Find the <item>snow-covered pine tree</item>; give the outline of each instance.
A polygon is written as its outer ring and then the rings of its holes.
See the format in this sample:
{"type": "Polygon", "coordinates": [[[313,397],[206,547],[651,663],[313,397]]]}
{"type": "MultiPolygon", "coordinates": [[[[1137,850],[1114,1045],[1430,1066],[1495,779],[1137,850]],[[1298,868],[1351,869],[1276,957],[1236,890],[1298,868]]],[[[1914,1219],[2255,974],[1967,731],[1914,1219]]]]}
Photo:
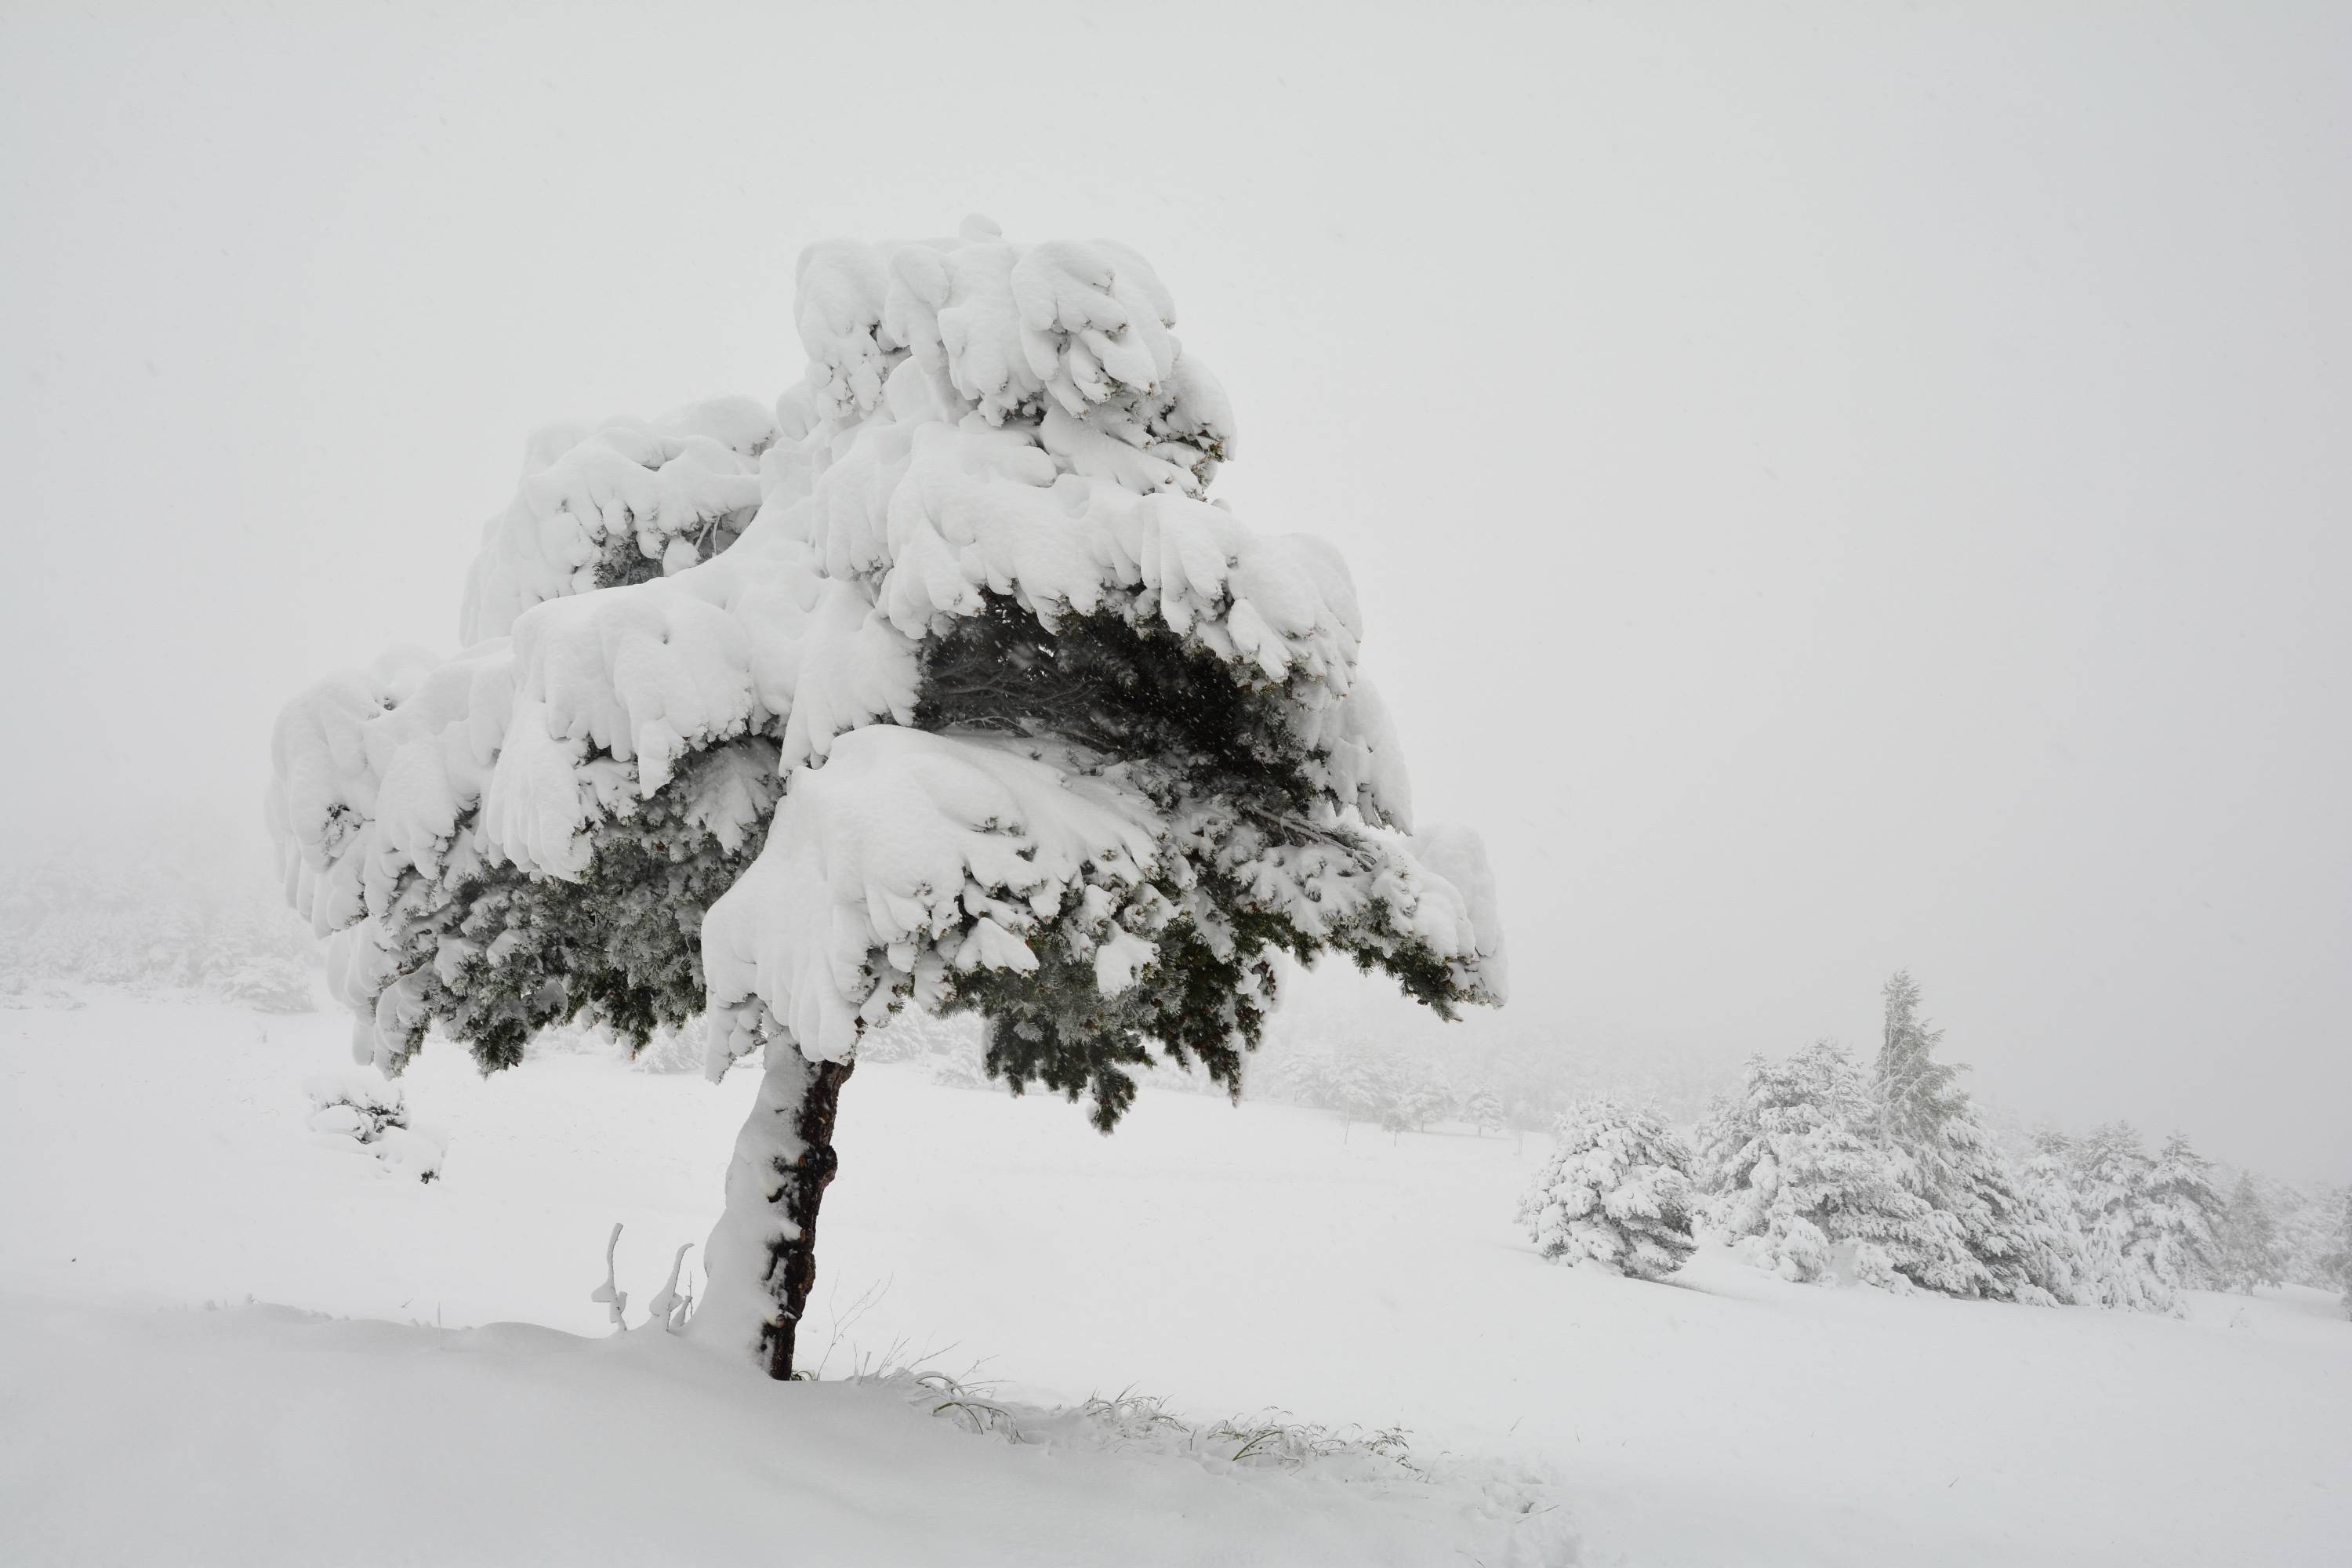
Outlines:
{"type": "Polygon", "coordinates": [[[1143,258],[1111,242],[1012,243],[977,218],[957,238],[812,247],[795,277],[806,373],[770,412],[743,398],[533,438],[515,502],[486,529],[450,658],[401,649],[297,699],[276,728],[271,814],[294,902],[332,942],[332,982],[359,1016],[357,1049],[396,1072],[437,1025],[491,1070],[515,1064],[534,1030],[583,1015],[637,1041],[708,1008],[711,1070],[758,1052],[765,1075],[730,1168],[696,1329],[790,1374],[840,1096],[863,1032],[904,1007],[984,1016],[991,1073],[1090,1100],[1097,1126],[1115,1124],[1152,1061],[1195,1062],[1232,1087],[1276,997],[1276,957],[1339,950],[1441,1013],[1502,998],[1502,950],[1483,852],[1466,831],[1411,832],[1406,775],[1378,697],[1355,668],[1362,624],[1343,563],[1320,542],[1251,530],[1206,495],[1234,439],[1223,392],[1171,333],[1172,301],[1143,258]]]}
{"type": "Polygon", "coordinates": [[[1322,1038],[1301,1041],[1285,1041],[1276,1048],[1262,1049],[1249,1074],[1252,1091],[1263,1097],[1315,1109],[1330,1110],[1339,1107],[1339,1081],[1343,1064],[1341,1057],[1322,1038]]]}
{"type": "Polygon", "coordinates": [[[1822,1040],[1782,1061],[1751,1058],[1741,1094],[1720,1103],[1701,1126],[1696,1167],[1710,1202],[1712,1222],[1756,1261],[1791,1280],[1811,1281],[1831,1274],[1841,1248],[1849,1254],[1856,1279],[1884,1287],[1906,1289],[1918,1275],[1936,1279],[1955,1257],[1966,1258],[1953,1228],[1906,1186],[1903,1156],[1882,1146],[1875,1136],[1875,1110],[1851,1060],[1832,1043],[1822,1040]]]}
{"type": "Polygon", "coordinates": [[[2328,1290],[2336,1289],[2336,1279],[2323,1263],[2336,1249],[2336,1220],[2344,1191],[2323,1183],[2291,1183],[2250,1169],[2246,1171],[2270,1215],[2271,1231],[2276,1237],[2281,1283],[2328,1290]]]}
{"type": "Polygon", "coordinates": [[[1405,1123],[1415,1130],[1425,1131],[1431,1123],[1450,1118],[1457,1108],[1456,1096],[1443,1074],[1428,1062],[1416,1060],[1406,1062],[1400,1094],[1400,1108],[1405,1123]]]}
{"type": "Polygon", "coordinates": [[[2166,1141],[2147,1173],[2140,1194],[2134,1247],[2151,1272],[2174,1291],[2213,1287],[2220,1260],[2214,1228],[2223,1205],[2211,1185],[2209,1163],[2196,1154],[2186,1134],[2176,1131],[2166,1141]]]}
{"type": "Polygon", "coordinates": [[[2352,1318],[2352,1186],[2343,1192],[2337,1206],[2331,1248],[2320,1256],[2320,1267],[2324,1276],[2336,1285],[2342,1292],[2342,1305],[2347,1318],[2352,1318]]]}
{"type": "Polygon", "coordinates": [[[1920,1285],[1950,1293],[2047,1305],[2061,1300],[2061,1283],[2051,1271],[2049,1255],[2057,1238],[2033,1234],[2042,1218],[2025,1200],[1994,1139],[1958,1079],[1966,1064],[1944,1062],[1935,1055],[1944,1035],[1920,1017],[1921,991],[1906,972],[1897,972],[1884,986],[1884,1028],[1871,1089],[1881,1145],[1905,1155],[1905,1184],[1949,1224],[1938,1225],[1938,1236],[1957,1235],[1966,1257],[1930,1254],[1905,1272],[1920,1285]]]}
{"type": "Polygon", "coordinates": [[[1938,1176],[1921,1183],[1932,1205],[1958,1221],[1961,1241],[1981,1272],[1976,1293],[1990,1299],[2037,1305],[2054,1305],[2066,1301],[2071,1271],[2063,1222],[2029,1196],[1973,1105],[1965,1105],[1943,1128],[1937,1155],[1938,1176]]]}
{"type": "Polygon", "coordinates": [[[1396,1061],[1385,1053],[1360,1050],[1349,1054],[1339,1064],[1333,1084],[1335,1105],[1346,1123],[1365,1122],[1396,1131],[1402,1128],[1401,1110],[1402,1088],[1396,1061]]]}
{"type": "Polygon", "coordinates": [[[2241,1173],[2221,1215],[2217,1240],[2221,1286],[2249,1294],[2259,1285],[2278,1285],[2284,1281],[2277,1225],[2251,1173],[2241,1173]]]}
{"type": "Polygon", "coordinates": [[[2125,1121],[2100,1125],[2074,1144],[2073,1179],[2084,1245],[2083,1299],[2095,1304],[2132,1310],[2175,1313],[2181,1311],[2177,1285],[2156,1269],[2147,1195],[2153,1165],[2136,1130],[2125,1121]]]}
{"type": "Polygon", "coordinates": [[[1921,990],[1906,971],[1897,971],[1883,986],[1883,1042],[1875,1061],[1873,1085],[1875,1116],[1882,1142],[1892,1148],[1933,1148],[1942,1127],[1966,1098],[1957,1080],[1966,1066],[1939,1060],[1935,1055],[1944,1031],[1928,1026],[1920,1016],[1921,990]]]}
{"type": "Polygon", "coordinates": [[[1589,1260],[1638,1279],[1656,1279],[1681,1268],[1696,1248],[1693,1230],[1696,1196],[1689,1177],[1690,1156],[1679,1137],[1652,1111],[1605,1097],[1583,1101],[1564,1114],[1554,1128],[1555,1146],[1521,1198],[1517,1215],[1545,1258],[1573,1263],[1589,1260]]]}
{"type": "Polygon", "coordinates": [[[2273,1215],[2279,1234],[2282,1271],[2286,1282],[2331,1290],[2337,1283],[2331,1261],[2338,1247],[2338,1232],[2345,1205],[2352,1200],[2352,1189],[2336,1188],[2319,1184],[2295,1184],[2255,1173],[2255,1180],[2273,1215]]]}
{"type": "Polygon", "coordinates": [[[1482,1136],[1499,1131],[1506,1124],[1501,1099],[1490,1085],[1480,1083],[1465,1097],[1462,1107],[1462,1117],[1482,1136]]]}
{"type": "Polygon", "coordinates": [[[2032,1251],[2028,1271],[2059,1304],[2083,1304],[2099,1300],[2089,1285],[2090,1262],[2074,1171],[2075,1157],[2073,1141],[2057,1129],[2045,1127],[2033,1132],[2031,1149],[2020,1167],[2017,1190],[2028,1221],[2023,1230],[2032,1251]]]}

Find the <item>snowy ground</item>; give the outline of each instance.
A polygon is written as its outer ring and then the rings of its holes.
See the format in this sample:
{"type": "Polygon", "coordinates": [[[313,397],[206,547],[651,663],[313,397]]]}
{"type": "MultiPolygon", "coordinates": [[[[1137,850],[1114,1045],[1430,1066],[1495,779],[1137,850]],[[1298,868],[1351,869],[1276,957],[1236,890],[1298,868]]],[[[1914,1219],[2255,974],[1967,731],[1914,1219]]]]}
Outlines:
{"type": "MultiPolygon", "coordinates": [[[[779,1389],[652,1333],[610,1342],[590,1301],[610,1224],[622,1220],[621,1283],[643,1302],[676,1246],[707,1232],[749,1077],[717,1087],[587,1057],[546,1060],[488,1081],[436,1046],[407,1079],[412,1107],[450,1138],[443,1181],[400,1181],[305,1132],[301,1079],[343,1058],[333,1016],[263,1019],[230,1008],[95,1002],[85,1009],[0,1015],[0,1562],[772,1562],[787,1519],[814,1563],[1287,1563],[1496,1561],[1453,1490],[1397,1489],[972,1437],[877,1385],[779,1389]]],[[[1060,1102],[934,1087],[919,1068],[867,1065],[848,1086],[809,1346],[833,1377],[888,1355],[994,1380],[1005,1398],[1056,1405],[1134,1385],[1201,1419],[1279,1406],[1307,1421],[1410,1428],[1415,1456],[1526,1462],[1561,1479],[1592,1562],[1643,1564],[2340,1563],[2352,1522],[2352,1328],[2315,1291],[2195,1297],[2190,1321],[1993,1306],[1784,1285],[1707,1251],[1671,1286],[1646,1286],[1542,1265],[1508,1222],[1535,1142],[1352,1131],[1317,1113],[1151,1092],[1108,1141],[1060,1102]]]]}

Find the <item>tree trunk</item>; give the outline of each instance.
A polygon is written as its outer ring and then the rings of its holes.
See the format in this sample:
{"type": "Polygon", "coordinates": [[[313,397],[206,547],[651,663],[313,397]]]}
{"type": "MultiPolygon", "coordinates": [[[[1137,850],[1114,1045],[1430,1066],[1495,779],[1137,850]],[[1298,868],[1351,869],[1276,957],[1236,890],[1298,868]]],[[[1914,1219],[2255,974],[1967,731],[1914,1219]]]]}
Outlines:
{"type": "Polygon", "coordinates": [[[765,1047],[764,1074],[752,1110],[740,1136],[728,1174],[725,1209],[706,1249],[707,1297],[693,1322],[696,1334],[727,1342],[756,1358],[772,1378],[786,1379],[793,1375],[797,1330],[814,1279],[814,1247],[819,1206],[838,1165],[832,1142],[841,1089],[853,1069],[850,1062],[809,1062],[790,1041],[773,1040],[765,1047]]]}

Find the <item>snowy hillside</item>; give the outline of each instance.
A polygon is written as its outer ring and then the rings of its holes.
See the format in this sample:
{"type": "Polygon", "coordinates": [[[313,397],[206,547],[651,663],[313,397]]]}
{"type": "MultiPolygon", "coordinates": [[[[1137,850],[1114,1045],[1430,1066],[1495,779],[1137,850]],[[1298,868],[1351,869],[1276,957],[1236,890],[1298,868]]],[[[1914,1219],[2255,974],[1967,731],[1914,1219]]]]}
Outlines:
{"type": "Polygon", "coordinates": [[[1113,1140],[1059,1101],[938,1086],[920,1066],[868,1064],[845,1094],[825,1259],[804,1341],[829,1384],[772,1385],[654,1331],[607,1342],[604,1308],[589,1301],[613,1222],[634,1322],[681,1241],[700,1243],[718,1210],[719,1157],[752,1084],[646,1072],[593,1053],[558,1055],[488,1080],[436,1045],[404,1080],[411,1120],[447,1141],[440,1180],[420,1184],[309,1129],[302,1081],[342,1058],[341,1020],[105,1000],[78,1011],[0,1014],[0,1312],[11,1353],[0,1360],[0,1560],[54,1562],[772,1562],[775,1520],[807,1521],[818,1562],[1430,1563],[1566,1551],[1567,1518],[1505,1519],[1501,1500],[1559,1485],[1589,1562],[1637,1564],[2336,1563],[2352,1511],[2352,1326],[2315,1290],[2192,1296],[2189,1320],[1786,1285],[1708,1247],[1669,1284],[1643,1284],[1543,1264],[1511,1219],[1539,1141],[1368,1131],[1318,1112],[1153,1091],[1113,1140]],[[892,1385],[838,1381],[887,1361],[992,1385],[998,1406],[1066,1405],[1133,1388],[1200,1426],[1275,1405],[1297,1421],[1406,1431],[1427,1483],[1377,1469],[1220,1471],[1192,1458],[973,1436],[892,1385]]]}

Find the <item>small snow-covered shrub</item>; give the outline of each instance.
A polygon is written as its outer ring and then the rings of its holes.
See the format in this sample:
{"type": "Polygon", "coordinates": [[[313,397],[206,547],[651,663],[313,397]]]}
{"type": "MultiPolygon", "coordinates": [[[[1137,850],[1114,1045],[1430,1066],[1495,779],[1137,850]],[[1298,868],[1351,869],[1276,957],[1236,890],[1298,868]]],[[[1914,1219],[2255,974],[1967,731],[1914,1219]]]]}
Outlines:
{"type": "Polygon", "coordinates": [[[570,1057],[617,1057],[624,1048],[608,1029],[598,1024],[568,1021],[545,1027],[533,1035],[525,1048],[525,1059],[534,1061],[570,1057]]]}
{"type": "Polygon", "coordinates": [[[1648,1110],[1604,1098],[1586,1101],[1563,1114],[1554,1131],[1558,1144],[1520,1200],[1519,1216],[1545,1258],[1570,1263],[1590,1260],[1639,1279],[1655,1279],[1680,1268],[1696,1248],[1693,1229],[1695,1197],[1688,1174],[1689,1156],[1675,1133],[1648,1110]]]}
{"type": "Polygon", "coordinates": [[[936,1084],[951,1088],[979,1089],[993,1087],[986,1068],[984,1048],[976,1035],[971,1038],[958,1041],[930,1056],[930,1079],[936,1084]]]}
{"type": "Polygon", "coordinates": [[[312,1131],[350,1137],[363,1143],[375,1142],[387,1128],[405,1128],[404,1095],[400,1085],[356,1069],[342,1069],[314,1075],[304,1087],[315,1108],[309,1122],[312,1131]]]}
{"type": "Polygon", "coordinates": [[[572,1020],[552,1024],[536,1032],[524,1047],[524,1059],[535,1061],[569,1056],[626,1060],[639,1071],[653,1073],[698,1073],[707,1069],[707,1021],[698,1014],[675,1026],[665,1024],[654,1027],[642,1043],[625,1037],[603,1022],[572,1020]]]}
{"type": "Polygon", "coordinates": [[[976,1060],[981,1053],[981,1020],[968,1016],[943,1017],[912,1009],[903,1009],[867,1029],[860,1039],[858,1057],[863,1062],[906,1062],[949,1056],[970,1056],[976,1060]]]}
{"type": "Polygon", "coordinates": [[[706,1019],[698,1014],[674,1028],[666,1026],[656,1029],[649,1041],[634,1054],[634,1065],[641,1071],[656,1073],[700,1073],[707,1065],[708,1027],[706,1019]]]}
{"type": "Polygon", "coordinates": [[[216,979],[215,988],[223,997],[265,1014],[296,1014],[316,1010],[316,965],[307,952],[277,951],[247,957],[216,979]]]}
{"type": "Polygon", "coordinates": [[[304,1086],[313,1106],[307,1126],[329,1146],[369,1153],[390,1171],[429,1184],[438,1176],[446,1149],[443,1138],[411,1125],[400,1086],[366,1071],[353,1068],[315,1075],[304,1086]]]}

